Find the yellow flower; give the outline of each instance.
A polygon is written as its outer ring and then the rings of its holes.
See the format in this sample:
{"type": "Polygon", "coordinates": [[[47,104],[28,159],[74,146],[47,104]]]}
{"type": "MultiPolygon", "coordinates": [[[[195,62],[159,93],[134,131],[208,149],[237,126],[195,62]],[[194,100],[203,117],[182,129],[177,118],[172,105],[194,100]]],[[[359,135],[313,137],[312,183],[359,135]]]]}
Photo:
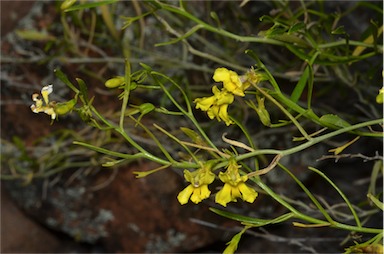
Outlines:
{"type": "Polygon", "coordinates": [[[53,91],[53,85],[47,85],[49,86],[44,86],[41,90],[41,94],[43,98],[43,100],[39,98],[39,94],[36,94],[36,93],[32,95],[32,100],[36,103],[30,106],[31,110],[35,113],[38,113],[43,112],[51,116],[52,121],[56,118],[56,114],[54,109],[53,108],[53,107],[49,101],[49,96],[53,91]],[[44,104],[43,102],[44,99],[44,104]]]}
{"type": "Polygon", "coordinates": [[[236,95],[241,96],[245,96],[244,91],[245,90],[239,77],[237,73],[233,71],[229,70],[225,68],[217,68],[214,73],[213,79],[217,82],[223,82],[223,85],[226,90],[236,95]]]}
{"type": "Polygon", "coordinates": [[[211,192],[208,188],[208,184],[212,183],[215,179],[215,175],[211,171],[212,164],[208,163],[199,169],[193,172],[187,171],[189,170],[184,170],[184,177],[187,181],[192,183],[183,190],[178,194],[177,198],[179,202],[183,205],[187,203],[189,199],[196,204],[209,197],[211,192]]]}
{"type": "Polygon", "coordinates": [[[207,112],[209,118],[212,119],[216,117],[216,118],[220,123],[220,121],[224,121],[227,126],[228,126],[234,122],[229,118],[229,116],[227,111],[228,105],[229,104],[224,104],[220,106],[216,105],[212,106],[207,112]]]}
{"type": "Polygon", "coordinates": [[[258,194],[254,189],[246,185],[245,182],[249,178],[246,176],[240,176],[238,169],[241,167],[234,161],[236,160],[231,160],[228,165],[226,173],[220,172],[219,177],[221,181],[225,183],[223,188],[217,193],[215,198],[215,202],[222,205],[226,207],[227,203],[232,202],[236,202],[238,197],[249,203],[253,203],[256,198],[258,194]]]}
{"type": "Polygon", "coordinates": [[[31,110],[35,113],[39,113],[42,112],[48,115],[50,115],[52,120],[56,119],[57,115],[61,115],[65,114],[69,112],[73,109],[77,102],[77,96],[76,94],[75,98],[69,101],[62,103],[58,103],[49,100],[49,96],[53,91],[53,85],[47,85],[49,86],[44,86],[41,90],[42,99],[39,98],[39,94],[36,93],[32,95],[32,100],[36,103],[30,106],[31,110]]]}
{"type": "Polygon", "coordinates": [[[196,108],[201,110],[206,111],[210,119],[216,118],[219,122],[224,121],[227,126],[234,123],[229,117],[227,110],[229,104],[233,103],[234,99],[234,95],[241,96],[245,96],[244,92],[251,84],[250,82],[258,83],[263,79],[262,75],[255,72],[253,69],[246,74],[240,77],[238,75],[236,72],[229,70],[225,68],[217,68],[214,73],[213,78],[216,82],[223,82],[223,89],[220,90],[217,86],[212,87],[213,96],[200,98],[195,99],[194,101],[196,104],[196,108]]]}
{"type": "Polygon", "coordinates": [[[212,89],[214,95],[209,97],[198,98],[193,101],[196,103],[196,108],[201,110],[206,111],[210,119],[214,119],[215,118],[219,121],[224,121],[228,126],[234,122],[230,120],[227,110],[229,104],[231,104],[234,100],[234,95],[225,90],[224,89],[220,91],[215,85],[212,89]]]}

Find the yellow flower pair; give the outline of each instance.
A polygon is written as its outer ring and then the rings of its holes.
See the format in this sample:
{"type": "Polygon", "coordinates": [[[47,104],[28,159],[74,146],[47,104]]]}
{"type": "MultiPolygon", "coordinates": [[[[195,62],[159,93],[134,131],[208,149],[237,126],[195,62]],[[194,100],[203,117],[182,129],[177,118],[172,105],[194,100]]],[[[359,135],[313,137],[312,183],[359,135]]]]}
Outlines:
{"type": "MultiPolygon", "coordinates": [[[[236,202],[238,197],[249,203],[253,203],[258,194],[255,190],[245,184],[248,179],[248,176],[240,176],[239,171],[240,166],[236,162],[235,160],[230,160],[226,172],[220,172],[219,177],[222,182],[224,182],[224,186],[216,195],[215,202],[225,207],[230,202],[236,202]]],[[[189,199],[196,204],[209,197],[211,192],[208,188],[208,184],[212,183],[216,177],[211,171],[212,164],[208,164],[193,172],[186,170],[184,172],[184,176],[187,181],[191,183],[184,190],[180,192],[177,198],[182,205],[187,203],[189,199]]]]}
{"type": "Polygon", "coordinates": [[[216,118],[219,122],[223,120],[228,127],[233,122],[228,115],[227,109],[229,104],[231,104],[234,100],[234,95],[241,96],[245,96],[244,92],[251,84],[247,79],[251,79],[252,82],[259,83],[259,75],[251,71],[247,75],[243,77],[239,77],[237,73],[233,71],[229,70],[225,68],[217,68],[214,73],[213,77],[214,81],[223,83],[223,88],[220,90],[215,86],[212,88],[213,96],[200,98],[195,99],[196,108],[207,112],[209,118],[212,119],[216,118]]]}
{"type": "Polygon", "coordinates": [[[212,88],[213,96],[200,98],[195,99],[196,108],[207,112],[209,118],[212,119],[216,118],[219,122],[224,121],[227,126],[234,122],[229,118],[227,110],[229,105],[234,101],[234,95],[244,96],[244,90],[247,89],[243,85],[237,73],[229,70],[225,68],[219,68],[215,70],[213,78],[216,82],[223,82],[223,89],[219,90],[216,85],[212,88]]]}

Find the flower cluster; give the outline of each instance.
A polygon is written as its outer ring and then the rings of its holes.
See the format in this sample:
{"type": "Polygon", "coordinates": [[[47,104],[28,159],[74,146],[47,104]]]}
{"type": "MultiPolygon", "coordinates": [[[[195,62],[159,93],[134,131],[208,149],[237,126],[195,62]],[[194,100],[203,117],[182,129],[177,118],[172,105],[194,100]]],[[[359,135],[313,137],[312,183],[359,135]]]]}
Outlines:
{"type": "Polygon", "coordinates": [[[221,90],[215,86],[212,88],[213,96],[200,98],[195,99],[194,101],[196,104],[196,108],[207,112],[208,117],[212,119],[216,118],[219,122],[224,121],[227,126],[234,122],[229,118],[227,110],[229,105],[234,101],[234,95],[243,97],[245,95],[244,91],[251,85],[251,82],[256,83],[260,82],[261,76],[253,71],[249,71],[245,76],[239,76],[236,72],[229,70],[225,68],[217,68],[214,73],[213,78],[215,82],[223,82],[223,87],[221,90]]]}
{"type": "Polygon", "coordinates": [[[56,119],[57,115],[63,115],[67,113],[73,109],[77,101],[77,96],[73,99],[69,101],[62,103],[56,103],[55,101],[51,101],[49,100],[49,96],[53,91],[53,85],[46,85],[48,86],[44,86],[41,90],[42,99],[39,98],[39,94],[36,93],[32,95],[32,100],[36,103],[30,106],[32,112],[37,113],[43,112],[44,113],[50,116],[51,116],[52,121],[56,119]]]}
{"type": "MultiPolygon", "coordinates": [[[[220,172],[219,177],[222,182],[224,182],[224,186],[216,195],[215,202],[225,207],[230,202],[236,202],[238,197],[248,202],[253,203],[258,194],[255,190],[245,184],[248,179],[246,175],[240,177],[239,170],[240,167],[235,160],[231,159],[229,162],[226,172],[220,172]]],[[[187,181],[191,183],[182,191],[178,195],[178,200],[182,205],[187,203],[189,199],[196,204],[209,197],[211,192],[208,188],[208,184],[210,184],[215,180],[215,176],[211,171],[212,164],[207,163],[197,170],[193,172],[186,170],[184,172],[184,176],[187,181]]]]}

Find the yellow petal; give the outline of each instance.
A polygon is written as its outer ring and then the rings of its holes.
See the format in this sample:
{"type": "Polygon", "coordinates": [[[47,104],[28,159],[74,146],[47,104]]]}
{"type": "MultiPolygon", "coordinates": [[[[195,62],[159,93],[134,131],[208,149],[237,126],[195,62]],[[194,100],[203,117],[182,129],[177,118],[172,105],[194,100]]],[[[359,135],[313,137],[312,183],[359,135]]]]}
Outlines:
{"type": "Polygon", "coordinates": [[[198,98],[193,101],[196,103],[196,108],[201,110],[206,111],[212,106],[215,100],[215,97],[213,96],[210,97],[198,98]]]}
{"type": "Polygon", "coordinates": [[[210,192],[207,186],[208,185],[203,185],[197,188],[194,188],[194,190],[191,197],[191,201],[195,203],[196,204],[200,202],[204,199],[208,198],[210,194],[210,192]]]}
{"type": "Polygon", "coordinates": [[[187,203],[188,203],[188,201],[193,192],[194,189],[192,185],[188,185],[185,189],[178,194],[177,198],[180,204],[183,205],[187,203]]]}
{"type": "Polygon", "coordinates": [[[214,81],[218,82],[222,81],[220,82],[228,81],[230,78],[230,74],[228,69],[224,68],[217,68],[214,73],[213,80],[214,78],[214,81]]]}
{"type": "Polygon", "coordinates": [[[233,71],[229,71],[229,79],[224,81],[223,82],[224,88],[236,95],[240,96],[244,96],[245,95],[242,88],[242,83],[237,73],[233,71]]]}
{"type": "Polygon", "coordinates": [[[225,104],[231,104],[234,100],[234,95],[226,91],[221,91],[220,93],[215,95],[215,99],[216,99],[215,105],[219,105],[218,106],[225,104]]]}
{"type": "Polygon", "coordinates": [[[241,88],[241,83],[239,86],[238,84],[231,81],[227,81],[229,82],[223,82],[224,88],[228,91],[236,95],[241,96],[245,96],[245,95],[242,89],[241,88]]]}
{"type": "Polygon", "coordinates": [[[49,107],[46,107],[44,111],[44,113],[47,113],[45,114],[50,115],[52,120],[54,120],[56,117],[56,113],[53,108],[49,107]]]}
{"type": "Polygon", "coordinates": [[[232,200],[232,194],[231,196],[232,187],[228,184],[224,184],[224,187],[216,194],[215,198],[215,202],[222,205],[222,206],[226,207],[227,203],[231,202],[232,200]]]}
{"type": "Polygon", "coordinates": [[[224,121],[227,126],[228,126],[234,122],[229,118],[227,110],[228,106],[228,104],[223,104],[225,105],[220,106],[219,113],[219,118],[224,121]]]}
{"type": "Polygon", "coordinates": [[[38,107],[34,104],[30,106],[30,107],[32,111],[32,112],[37,113],[45,111],[40,108],[42,107],[38,107]]]}
{"type": "Polygon", "coordinates": [[[222,182],[227,183],[229,183],[231,180],[230,176],[229,175],[229,174],[221,172],[219,174],[219,178],[222,182]]]}
{"type": "Polygon", "coordinates": [[[232,200],[236,201],[238,197],[239,198],[242,198],[242,195],[237,185],[236,187],[232,186],[232,190],[231,195],[232,193],[231,197],[232,195],[232,200]]]}
{"type": "Polygon", "coordinates": [[[212,89],[213,94],[216,95],[220,94],[221,92],[218,87],[217,89],[217,86],[213,86],[212,89]]]}
{"type": "MultiPolygon", "coordinates": [[[[214,119],[215,117],[218,118],[219,108],[219,106],[213,105],[207,112],[208,116],[210,119],[214,119]]],[[[218,120],[220,120],[219,118],[218,120]]]]}
{"type": "Polygon", "coordinates": [[[39,96],[39,94],[35,93],[32,95],[32,100],[36,102],[39,101],[40,101],[42,100],[38,98],[39,96]]]}
{"type": "Polygon", "coordinates": [[[209,171],[202,174],[200,176],[199,184],[202,185],[206,185],[210,184],[214,181],[215,177],[215,173],[214,175],[209,169],[209,171]]]}
{"type": "Polygon", "coordinates": [[[258,193],[252,188],[248,186],[244,183],[240,183],[238,186],[238,188],[240,191],[242,195],[242,199],[247,202],[252,203],[253,203],[256,198],[258,195],[258,193]]]}
{"type": "Polygon", "coordinates": [[[46,104],[47,106],[49,102],[49,97],[48,99],[49,93],[50,95],[53,91],[53,85],[47,85],[49,86],[44,86],[41,91],[41,93],[43,97],[44,101],[46,104]]]}
{"type": "Polygon", "coordinates": [[[193,179],[194,176],[193,176],[192,172],[188,171],[190,170],[184,170],[184,177],[186,180],[187,181],[191,183],[192,183],[193,179]]]}
{"type": "Polygon", "coordinates": [[[202,199],[205,199],[209,197],[211,192],[208,188],[208,185],[202,185],[200,188],[201,193],[200,194],[202,199]]]}

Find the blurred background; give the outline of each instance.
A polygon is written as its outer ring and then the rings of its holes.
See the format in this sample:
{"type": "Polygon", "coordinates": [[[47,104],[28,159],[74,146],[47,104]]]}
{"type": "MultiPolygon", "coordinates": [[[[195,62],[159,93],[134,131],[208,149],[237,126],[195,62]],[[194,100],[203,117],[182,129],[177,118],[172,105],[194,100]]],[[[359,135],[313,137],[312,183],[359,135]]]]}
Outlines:
{"type": "MultiPolygon", "coordinates": [[[[1,168],[1,253],[100,253],[163,252],[208,253],[222,252],[230,238],[242,229],[240,224],[211,213],[208,208],[216,205],[211,199],[199,206],[191,204],[180,206],[175,196],[186,186],[181,173],[168,170],[137,180],[131,172],[149,170],[157,167],[152,163],[141,161],[120,167],[106,169],[101,167],[103,156],[89,150],[71,145],[75,139],[127,153],[133,152],[123,141],[109,133],[101,132],[89,127],[75,114],[64,116],[52,125],[46,114],[34,114],[30,109],[32,94],[40,92],[42,86],[54,83],[53,101],[68,101],[73,95],[66,86],[58,81],[54,74],[54,69],[60,69],[72,80],[80,76],[87,84],[90,94],[95,96],[94,105],[107,115],[121,107],[116,93],[105,88],[104,83],[108,78],[124,74],[124,59],[121,48],[124,43],[129,46],[133,69],[143,62],[181,82],[198,88],[204,85],[211,87],[213,70],[223,65],[206,57],[207,52],[232,64],[231,68],[241,73],[255,63],[243,55],[246,48],[255,50],[276,75],[283,88],[290,89],[297,81],[302,65],[288,51],[272,45],[258,45],[227,40],[203,31],[191,39],[189,44],[181,43],[165,47],[155,47],[154,44],[170,40],[172,36],[164,32],[160,19],[149,16],[137,22],[128,29],[120,30],[124,23],[122,16],[131,17],[146,12],[145,4],[138,1],[122,1],[109,8],[117,33],[107,25],[101,9],[82,12],[81,16],[60,13],[60,1],[1,1],[1,168]]],[[[348,70],[334,68],[320,79],[322,89],[315,99],[321,107],[334,113],[341,113],[348,119],[358,120],[382,116],[380,106],[367,103],[363,97],[377,93],[377,89],[365,83],[381,84],[381,55],[348,70]],[[358,71],[363,84],[355,90],[364,92],[349,93],[348,87],[353,84],[354,76],[348,74],[358,71]]],[[[335,191],[327,187],[322,179],[306,170],[308,164],[321,168],[354,201],[364,199],[370,179],[374,159],[365,161],[360,158],[341,160],[337,163],[332,160],[318,160],[333,144],[319,144],[283,162],[295,169],[295,174],[317,194],[333,204],[341,202],[335,191]]],[[[345,246],[339,245],[345,240],[350,243],[364,236],[323,228],[310,229],[294,228],[289,223],[258,228],[245,236],[239,247],[239,253],[311,253],[342,252],[345,246]]],[[[209,14],[214,10],[221,18],[223,27],[240,35],[254,35],[267,28],[258,18],[264,15],[284,14],[282,6],[293,9],[300,7],[300,1],[283,4],[267,1],[249,2],[242,8],[237,1],[187,1],[189,10],[200,18],[215,23],[209,14]]],[[[359,38],[369,26],[371,20],[383,21],[377,11],[352,2],[324,2],[325,13],[342,13],[347,10],[349,15],[340,21],[352,38],[359,38]]],[[[241,214],[257,217],[271,217],[283,213],[282,208],[269,198],[261,195],[254,204],[236,203],[228,209],[241,214]]],[[[266,131],[261,125],[250,120],[254,136],[261,148],[270,147],[286,148],[292,136],[292,130],[266,131]]],[[[302,193],[286,175],[272,172],[266,181],[278,192],[300,201],[302,193]]],[[[383,141],[361,139],[346,152],[353,154],[362,153],[371,158],[381,158],[383,141]]],[[[158,13],[172,21],[177,28],[191,27],[188,21],[158,13]]],[[[366,225],[382,226],[382,215],[367,216],[366,225]]],[[[155,94],[142,94],[132,99],[138,103],[144,100],[159,100],[155,94]]],[[[350,138],[347,134],[336,141],[342,143],[350,138]]],[[[381,10],[380,2],[369,2],[381,10]]],[[[210,131],[214,136],[218,127],[212,127],[210,131]]],[[[142,133],[131,133],[140,139],[142,133]]],[[[177,123],[166,123],[170,128],[177,123]]],[[[377,189],[382,189],[382,184],[378,183],[377,189]]]]}

